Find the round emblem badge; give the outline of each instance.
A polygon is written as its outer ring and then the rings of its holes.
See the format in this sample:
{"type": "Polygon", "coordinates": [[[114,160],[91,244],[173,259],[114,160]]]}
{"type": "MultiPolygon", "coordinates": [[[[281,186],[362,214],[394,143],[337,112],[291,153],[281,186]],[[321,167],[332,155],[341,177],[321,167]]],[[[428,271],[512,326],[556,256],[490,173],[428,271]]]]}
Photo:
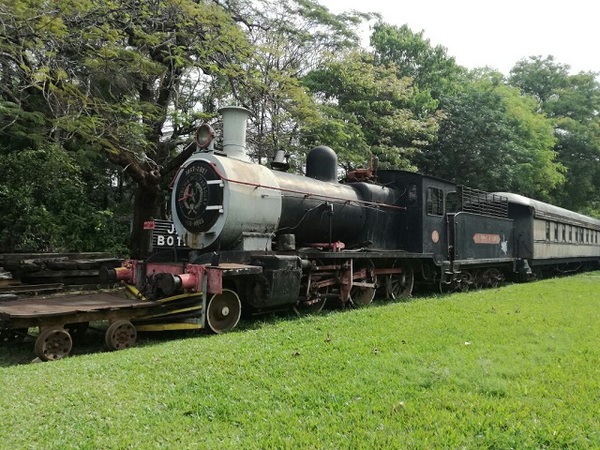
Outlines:
{"type": "Polygon", "coordinates": [[[214,224],[220,215],[219,211],[222,204],[222,189],[219,182],[220,177],[206,161],[192,161],[183,171],[173,191],[176,197],[175,212],[179,220],[188,231],[196,233],[209,230],[214,224]]]}

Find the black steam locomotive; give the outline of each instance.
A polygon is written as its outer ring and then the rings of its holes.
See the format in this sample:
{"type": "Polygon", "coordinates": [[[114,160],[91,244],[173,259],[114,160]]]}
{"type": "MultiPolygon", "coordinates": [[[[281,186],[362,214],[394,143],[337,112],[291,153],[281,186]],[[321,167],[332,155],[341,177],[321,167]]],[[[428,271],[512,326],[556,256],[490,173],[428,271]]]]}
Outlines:
{"type": "Polygon", "coordinates": [[[270,168],[249,162],[245,150],[247,111],[240,107],[223,108],[223,151],[211,149],[213,130],[205,124],[197,133],[198,150],[180,169],[173,183],[172,203],[173,221],[180,240],[191,250],[186,262],[128,261],[111,275],[126,282],[136,296],[173,305],[166,313],[135,320],[137,330],[207,327],[218,333],[235,328],[243,310],[252,313],[292,307],[300,311],[318,311],[326,303],[360,306],[369,304],[377,294],[385,298],[410,297],[415,283],[448,290],[466,290],[472,287],[494,287],[506,279],[531,280],[545,272],[569,271],[587,267],[598,267],[600,220],[510,193],[487,193],[433,177],[404,171],[367,169],[350,173],[345,183],[338,182],[337,156],[329,147],[315,147],[307,156],[305,177],[286,172],[286,160],[278,155],[270,168]]]}

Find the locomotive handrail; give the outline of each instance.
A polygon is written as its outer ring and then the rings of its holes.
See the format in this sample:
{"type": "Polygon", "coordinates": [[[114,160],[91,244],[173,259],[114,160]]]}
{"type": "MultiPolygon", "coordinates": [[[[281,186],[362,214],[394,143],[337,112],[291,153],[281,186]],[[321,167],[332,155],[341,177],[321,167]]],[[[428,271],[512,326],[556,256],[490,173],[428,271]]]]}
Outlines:
{"type": "Polygon", "coordinates": [[[299,194],[303,195],[307,198],[312,197],[318,197],[331,200],[335,200],[347,203],[354,203],[372,206],[378,206],[393,209],[404,210],[408,209],[404,206],[392,205],[385,203],[373,202],[362,200],[350,200],[343,198],[335,197],[298,190],[272,186],[257,183],[235,180],[224,176],[217,168],[216,164],[209,162],[209,163],[218,176],[223,180],[231,183],[249,186],[257,188],[261,188],[284,192],[299,194]]]}

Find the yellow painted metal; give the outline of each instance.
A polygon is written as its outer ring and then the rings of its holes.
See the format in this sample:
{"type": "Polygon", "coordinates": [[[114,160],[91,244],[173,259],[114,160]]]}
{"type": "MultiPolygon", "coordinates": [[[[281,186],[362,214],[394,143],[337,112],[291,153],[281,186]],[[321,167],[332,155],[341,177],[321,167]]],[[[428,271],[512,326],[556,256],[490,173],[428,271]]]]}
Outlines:
{"type": "Polygon", "coordinates": [[[137,299],[146,300],[148,300],[134,285],[126,284],[125,283],[126,294],[130,297],[137,299]]]}
{"type": "Polygon", "coordinates": [[[193,306],[191,307],[174,310],[159,314],[150,316],[144,316],[144,319],[150,319],[162,317],[167,317],[171,315],[187,312],[194,311],[198,311],[202,310],[202,306],[200,305],[196,305],[198,306],[193,306]]]}
{"type": "Polygon", "coordinates": [[[199,301],[201,298],[202,293],[200,292],[194,292],[192,293],[186,293],[160,299],[157,300],[160,302],[165,303],[173,301],[175,301],[192,297],[199,297],[199,301]]]}
{"type": "MultiPolygon", "coordinates": [[[[163,303],[164,303],[197,296],[200,297],[202,294],[202,292],[193,292],[191,293],[185,293],[156,300],[163,303]]],[[[133,285],[126,284],[125,286],[128,293],[134,296],[134,298],[145,300],[149,300],[133,285]]]]}
{"type": "Polygon", "coordinates": [[[136,325],[136,330],[141,331],[167,331],[184,330],[188,330],[203,329],[202,325],[199,323],[178,323],[166,324],[160,323],[162,324],[154,324],[136,325]]]}

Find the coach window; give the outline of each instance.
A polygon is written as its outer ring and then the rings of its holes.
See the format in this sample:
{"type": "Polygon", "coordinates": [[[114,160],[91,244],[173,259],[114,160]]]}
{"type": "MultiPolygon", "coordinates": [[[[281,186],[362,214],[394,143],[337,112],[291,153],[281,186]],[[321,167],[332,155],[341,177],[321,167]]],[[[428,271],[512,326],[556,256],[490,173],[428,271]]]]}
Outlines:
{"type": "Polygon", "coordinates": [[[573,228],[571,224],[569,227],[569,242],[573,242],[573,228]]]}
{"type": "Polygon", "coordinates": [[[566,225],[562,224],[561,226],[562,234],[562,241],[565,242],[566,242],[566,225]]]}
{"type": "Polygon", "coordinates": [[[557,241],[559,240],[559,224],[557,223],[555,223],[554,232],[554,240],[557,241]]]}
{"type": "Polygon", "coordinates": [[[427,214],[431,215],[442,216],[444,211],[443,206],[443,190],[438,188],[428,187],[426,197],[426,202],[427,214]]]}
{"type": "Polygon", "coordinates": [[[549,241],[550,241],[550,234],[551,224],[548,220],[546,223],[546,240],[549,241]]]}

